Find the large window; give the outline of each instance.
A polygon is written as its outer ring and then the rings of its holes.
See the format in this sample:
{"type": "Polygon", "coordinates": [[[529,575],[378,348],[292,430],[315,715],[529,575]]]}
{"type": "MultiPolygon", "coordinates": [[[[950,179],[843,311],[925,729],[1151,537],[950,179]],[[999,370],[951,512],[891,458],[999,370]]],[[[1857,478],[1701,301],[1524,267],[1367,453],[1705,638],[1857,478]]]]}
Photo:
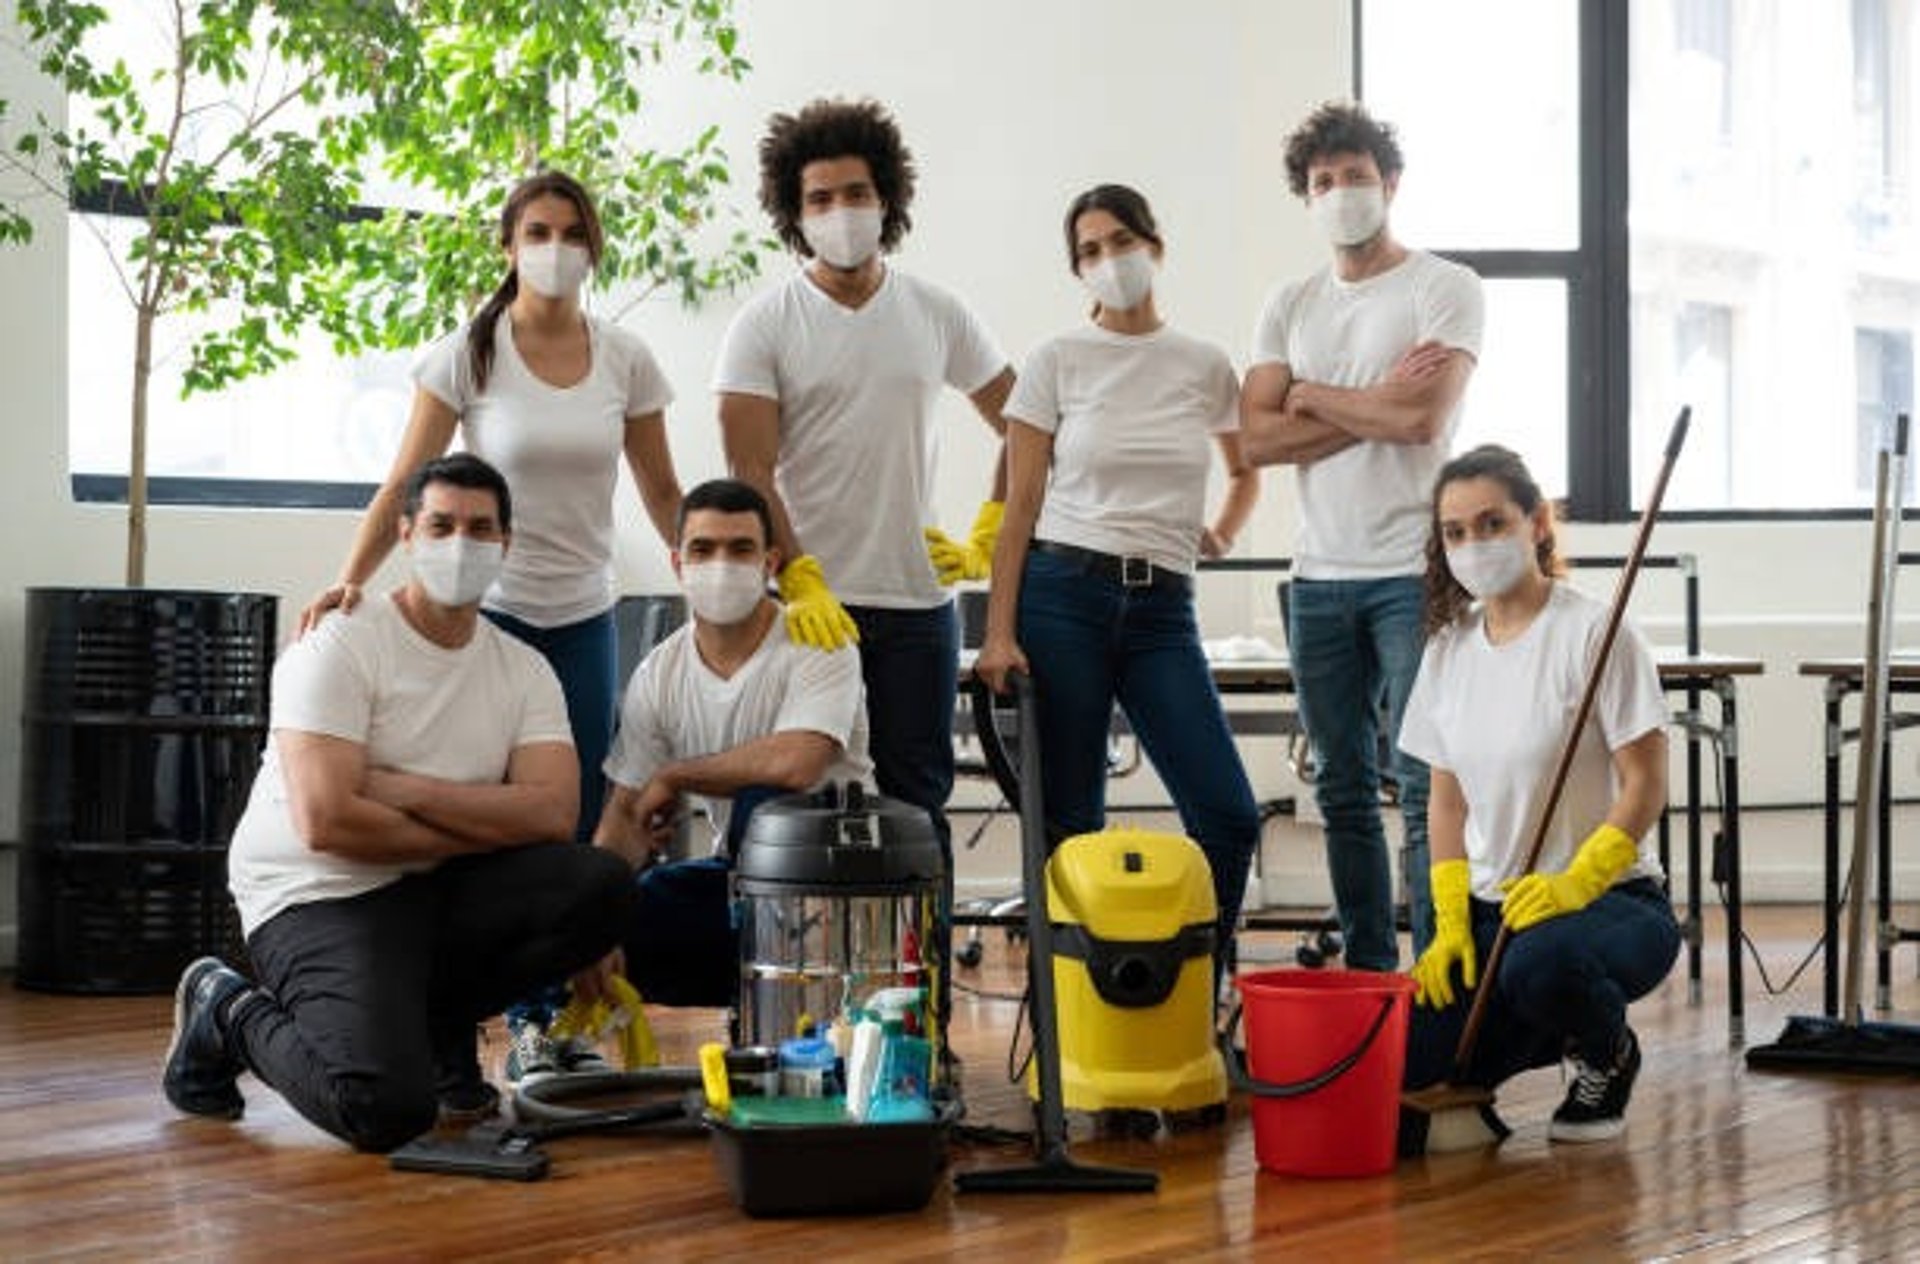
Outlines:
{"type": "Polygon", "coordinates": [[[1401,240],[1440,251],[1475,268],[1485,280],[1487,323],[1481,359],[1463,411],[1455,447],[1499,441],[1524,453],[1553,497],[1568,494],[1569,324],[1580,264],[1579,36],[1576,5],[1535,0],[1474,0],[1467,25],[1486,24],[1501,34],[1448,64],[1444,89],[1436,81],[1442,48],[1460,48],[1461,5],[1420,0],[1366,0],[1361,23],[1362,91],[1371,111],[1396,127],[1408,163],[1394,206],[1394,228],[1401,240]],[[1500,119],[1497,139],[1486,120],[1500,119]]]}
{"type": "MultiPolygon", "coordinates": [[[[298,359],[278,371],[207,394],[181,396],[186,350],[201,330],[234,324],[236,311],[216,309],[203,314],[171,313],[158,322],[150,383],[147,466],[154,501],[345,505],[360,503],[386,473],[405,423],[411,387],[404,353],[340,358],[317,331],[302,340],[298,359]]],[[[133,200],[106,192],[82,202],[68,217],[68,448],[74,493],[79,499],[122,500],[128,464],[134,313],[113,261],[125,259],[135,228],[133,200]]],[[[153,47],[172,38],[147,6],[130,6],[97,29],[91,51],[104,64],[119,58],[137,70],[153,63],[153,47]]],[[[229,111],[209,104],[187,115],[195,148],[215,150],[225,138],[229,111]]],[[[375,176],[370,192],[385,203],[427,209],[413,191],[375,176]]],[[[300,131],[312,113],[297,102],[283,110],[284,125],[300,131]]],[[[156,117],[165,117],[164,85],[156,83],[145,94],[156,117]]],[[[75,97],[67,102],[73,123],[85,122],[89,102],[75,97]]]]}
{"type": "Polygon", "coordinates": [[[1406,240],[1463,259],[1490,279],[1488,346],[1470,394],[1462,439],[1506,435],[1563,487],[1578,518],[1624,518],[1647,492],[1673,412],[1690,403],[1696,422],[1666,502],[1672,510],[1738,514],[1856,510],[1870,501],[1871,449],[1894,411],[1912,408],[1915,330],[1920,327],[1920,237],[1915,228],[1913,174],[1920,161],[1914,81],[1920,0],[1855,0],[1832,5],[1753,0],[1357,0],[1360,93],[1404,132],[1409,165],[1395,225],[1406,240]],[[1549,338],[1560,338],[1563,408],[1543,408],[1537,373],[1518,383],[1498,366],[1513,355],[1539,365],[1549,338]],[[1547,323],[1539,284],[1562,282],[1560,320],[1547,323]],[[1542,308],[1524,319],[1504,309],[1523,293],[1542,308]],[[1551,213],[1569,206],[1572,228],[1551,213]]]}
{"type": "MultiPolygon", "coordinates": [[[[313,504],[358,504],[385,475],[399,444],[411,391],[407,354],[368,355],[349,360],[335,356],[318,332],[304,338],[301,357],[278,371],[207,394],[181,397],[184,350],[199,329],[232,313],[213,312],[203,321],[171,314],[157,326],[154,370],[150,381],[148,466],[155,501],[259,501],[313,504]]],[[[111,216],[69,215],[68,459],[77,498],[121,500],[128,463],[133,313],[93,232],[123,239],[131,233],[111,216]]]]}

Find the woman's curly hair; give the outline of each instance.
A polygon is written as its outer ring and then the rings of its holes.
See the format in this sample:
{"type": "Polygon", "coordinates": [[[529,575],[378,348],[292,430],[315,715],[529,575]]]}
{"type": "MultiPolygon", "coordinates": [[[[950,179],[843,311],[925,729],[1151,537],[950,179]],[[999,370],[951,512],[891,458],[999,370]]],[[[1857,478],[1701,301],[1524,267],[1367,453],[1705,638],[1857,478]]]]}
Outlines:
{"type": "Polygon", "coordinates": [[[1349,153],[1371,154],[1383,180],[1395,180],[1404,168],[1404,160],[1393,125],[1377,121],[1357,102],[1325,102],[1288,136],[1285,145],[1285,164],[1290,192],[1303,199],[1308,196],[1308,169],[1312,162],[1332,154],[1349,153]]]}
{"type": "Polygon", "coordinates": [[[870,99],[855,101],[822,98],[812,101],[795,114],[775,113],[759,146],[760,178],[759,199],[782,242],[802,256],[812,256],[801,229],[801,172],[811,162],[856,156],[866,162],[884,210],[880,247],[884,252],[893,250],[911,228],[909,209],[915,190],[915,166],[894,119],[882,105],[870,99]]]}
{"type": "MultiPolygon", "coordinates": [[[[1546,498],[1519,455],[1506,447],[1487,443],[1447,461],[1436,477],[1430,511],[1430,528],[1425,550],[1426,563],[1423,620],[1425,634],[1429,637],[1465,617],[1474,600],[1449,569],[1439,521],[1439,503],[1442,492],[1448,485],[1483,477],[1499,483],[1515,503],[1530,518],[1546,498]]],[[[1564,562],[1558,557],[1556,532],[1551,528],[1535,548],[1536,561],[1542,574],[1555,578],[1565,572],[1564,562]]]]}

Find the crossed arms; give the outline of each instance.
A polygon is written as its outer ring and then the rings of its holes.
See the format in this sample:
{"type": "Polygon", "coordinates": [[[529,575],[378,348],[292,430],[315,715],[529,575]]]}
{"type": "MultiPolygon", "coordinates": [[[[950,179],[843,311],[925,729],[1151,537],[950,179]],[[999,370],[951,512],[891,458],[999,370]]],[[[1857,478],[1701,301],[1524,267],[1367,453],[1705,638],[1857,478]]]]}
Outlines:
{"type": "Polygon", "coordinates": [[[284,774],[293,822],[298,833],[314,851],[363,862],[402,863],[572,838],[578,810],[579,788],[577,759],[570,743],[554,741],[531,742],[513,749],[503,782],[469,783],[369,766],[364,743],[300,730],[275,729],[272,735],[284,774]]]}
{"type": "Polygon", "coordinates": [[[1364,387],[1337,387],[1295,378],[1287,364],[1271,363],[1255,366],[1247,376],[1241,395],[1241,433],[1247,456],[1256,465],[1311,464],[1366,440],[1408,445],[1432,443],[1441,435],[1463,394],[1475,362],[1469,352],[1427,340],[1409,349],[1380,382],[1364,387]]]}

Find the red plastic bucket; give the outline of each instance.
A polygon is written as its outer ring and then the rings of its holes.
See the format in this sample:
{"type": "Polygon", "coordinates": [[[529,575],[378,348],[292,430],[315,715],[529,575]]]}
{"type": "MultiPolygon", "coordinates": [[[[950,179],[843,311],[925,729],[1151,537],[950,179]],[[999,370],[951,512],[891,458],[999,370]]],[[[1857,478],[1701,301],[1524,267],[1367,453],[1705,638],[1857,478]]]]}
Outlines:
{"type": "Polygon", "coordinates": [[[1262,1167],[1288,1176],[1348,1177],[1384,1174],[1395,1165],[1399,1102],[1414,981],[1403,975],[1362,971],[1281,969],[1241,975],[1235,981],[1242,994],[1257,1162],[1262,1167]]]}

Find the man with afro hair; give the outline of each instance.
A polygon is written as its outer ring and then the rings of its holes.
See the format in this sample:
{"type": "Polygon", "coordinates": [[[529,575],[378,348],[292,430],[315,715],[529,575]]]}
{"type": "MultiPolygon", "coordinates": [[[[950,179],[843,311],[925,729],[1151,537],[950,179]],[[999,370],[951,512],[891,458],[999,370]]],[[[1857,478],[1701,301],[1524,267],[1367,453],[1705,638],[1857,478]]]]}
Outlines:
{"type": "Polygon", "coordinates": [[[932,525],[938,445],[934,409],[944,385],[962,391],[997,434],[1014,375],[1007,358],[980,320],[953,295],[887,262],[910,228],[915,166],[893,117],[878,102],[823,99],[772,117],[759,147],[760,201],[779,237],[804,262],[796,275],[749,300],[726,331],[714,376],[723,441],[732,475],[762,491],[773,513],[775,546],[786,561],[777,579],[792,639],[827,650],[854,639],[860,648],[876,781],[882,792],[929,811],[944,846],[951,837],[943,810],[955,776],[951,738],[960,636],[946,584],[986,577],[1004,497],[1004,461],[997,463],[992,491],[966,541],[952,541],[932,525]]]}

